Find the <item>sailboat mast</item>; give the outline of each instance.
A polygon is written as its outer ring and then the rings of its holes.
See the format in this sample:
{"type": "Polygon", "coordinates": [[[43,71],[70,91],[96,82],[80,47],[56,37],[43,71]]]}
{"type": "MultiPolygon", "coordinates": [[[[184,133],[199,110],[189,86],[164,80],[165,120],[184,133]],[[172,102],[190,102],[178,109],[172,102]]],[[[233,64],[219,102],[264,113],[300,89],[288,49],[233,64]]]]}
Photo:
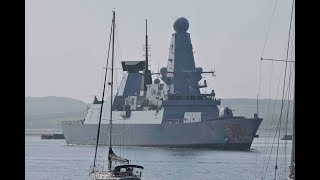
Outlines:
{"type": "MultiPolygon", "coordinates": [[[[114,41],[115,23],[115,11],[113,11],[112,28],[113,26],[112,39],[112,51],[111,68],[111,81],[110,86],[111,84],[110,95],[110,119],[109,136],[109,153],[111,148],[112,150],[112,144],[111,146],[112,140],[112,109],[113,91],[113,81],[114,63],[114,41]]],[[[108,169],[110,172],[111,168],[111,163],[112,163],[108,153],[108,169]]]]}
{"type": "MultiPolygon", "coordinates": [[[[292,145],[291,160],[291,172],[294,178],[295,176],[295,91],[294,89],[293,105],[293,125],[292,140],[292,145]]],[[[294,81],[295,83],[295,78],[294,81]]]]}
{"type": "MultiPolygon", "coordinates": [[[[290,175],[292,175],[292,179],[295,179],[295,75],[293,82],[294,80],[293,97],[293,126],[292,139],[292,143],[291,160],[290,175]]],[[[290,22],[289,37],[289,41],[290,39],[291,29],[293,16],[295,4],[295,0],[293,0],[292,2],[291,13],[290,22]]],[[[294,65],[295,67],[295,62],[294,65]]],[[[289,48],[289,45],[288,46],[289,48]]]]}
{"type": "Polygon", "coordinates": [[[109,56],[110,49],[111,35],[113,31],[113,27],[111,27],[110,35],[109,40],[108,51],[107,62],[105,70],[104,84],[102,93],[102,97],[100,111],[99,120],[97,136],[96,141],[95,152],[93,168],[93,172],[95,170],[96,162],[97,150],[99,141],[100,131],[101,122],[103,106],[104,102],[104,98],[105,90],[107,75],[107,71],[109,56]]]}

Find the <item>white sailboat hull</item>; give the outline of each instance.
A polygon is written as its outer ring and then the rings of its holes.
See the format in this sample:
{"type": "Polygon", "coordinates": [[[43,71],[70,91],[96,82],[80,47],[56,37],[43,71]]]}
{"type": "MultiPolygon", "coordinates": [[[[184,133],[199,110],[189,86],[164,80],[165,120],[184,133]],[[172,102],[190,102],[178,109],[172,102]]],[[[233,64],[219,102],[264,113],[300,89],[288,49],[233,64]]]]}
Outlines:
{"type": "Polygon", "coordinates": [[[140,178],[131,176],[125,176],[119,177],[113,176],[110,172],[100,171],[101,172],[96,172],[90,173],[89,178],[89,180],[140,180],[140,178]]]}

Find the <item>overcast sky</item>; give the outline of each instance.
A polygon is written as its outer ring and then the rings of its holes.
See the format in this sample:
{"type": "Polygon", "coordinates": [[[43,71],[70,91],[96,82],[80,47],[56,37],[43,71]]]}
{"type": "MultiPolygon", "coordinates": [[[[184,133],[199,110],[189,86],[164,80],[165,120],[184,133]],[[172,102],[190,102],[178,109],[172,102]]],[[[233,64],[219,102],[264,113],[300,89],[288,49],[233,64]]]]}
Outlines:
{"type": "MultiPolygon", "coordinates": [[[[214,87],[217,97],[224,98],[255,98],[258,92],[260,68],[260,59],[274,5],[276,0],[192,0],[163,0],[159,1],[141,0],[119,0],[115,1],[101,0],[92,1],[86,0],[26,0],[25,33],[26,37],[25,72],[25,95],[34,97],[53,96],[61,96],[75,98],[88,102],[92,101],[94,95],[101,96],[103,71],[101,67],[105,65],[105,56],[111,24],[112,10],[116,11],[117,36],[116,43],[116,63],[119,68],[121,60],[144,60],[142,47],[144,43],[145,25],[145,19],[148,18],[149,43],[151,47],[151,70],[156,71],[167,64],[171,35],[174,31],[172,26],[174,21],[179,17],[186,17],[189,21],[189,31],[193,46],[196,66],[208,70],[215,69],[216,77],[204,75],[209,85],[208,92],[214,87]]],[[[264,58],[284,59],[289,28],[291,4],[293,0],[278,0],[274,15],[269,36],[264,53],[264,58]]],[[[277,92],[278,80],[285,63],[262,62],[261,98],[269,98],[270,77],[272,80],[271,97],[275,99],[277,92]],[[269,76],[272,70],[273,76],[269,76]]]]}

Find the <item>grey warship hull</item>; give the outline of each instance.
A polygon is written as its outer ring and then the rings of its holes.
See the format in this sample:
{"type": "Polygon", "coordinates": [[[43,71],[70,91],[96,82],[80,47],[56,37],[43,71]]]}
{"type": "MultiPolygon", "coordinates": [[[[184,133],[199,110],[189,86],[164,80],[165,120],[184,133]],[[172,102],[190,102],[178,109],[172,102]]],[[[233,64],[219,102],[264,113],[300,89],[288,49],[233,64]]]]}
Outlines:
{"type": "MultiPolygon", "coordinates": [[[[250,149],[254,136],[262,120],[263,119],[250,119],[242,118],[240,119],[233,118],[229,119],[222,119],[202,122],[190,123],[168,124],[113,124],[112,140],[113,139],[112,144],[116,146],[132,146],[155,147],[174,147],[185,148],[189,147],[202,148],[241,149],[250,149]]],[[[67,144],[95,145],[96,141],[98,124],[83,124],[79,122],[67,123],[62,125],[63,130],[67,144]]],[[[99,145],[108,145],[109,133],[109,124],[102,124],[101,127],[99,145]]]]}

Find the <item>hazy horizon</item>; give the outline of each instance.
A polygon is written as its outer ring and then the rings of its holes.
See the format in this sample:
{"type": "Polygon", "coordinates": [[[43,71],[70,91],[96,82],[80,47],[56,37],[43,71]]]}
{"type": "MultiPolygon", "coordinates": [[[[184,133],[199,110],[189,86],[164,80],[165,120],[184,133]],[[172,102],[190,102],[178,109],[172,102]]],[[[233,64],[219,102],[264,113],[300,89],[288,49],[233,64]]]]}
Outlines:
{"type": "MultiPolygon", "coordinates": [[[[25,98],[46,98],[50,97],[65,98],[69,98],[77,100],[80,100],[86,103],[91,103],[93,102],[93,98],[91,99],[87,99],[90,101],[85,101],[81,99],[72,97],[60,96],[55,96],[49,95],[47,96],[25,96],[25,98]]],[[[232,99],[239,99],[239,100],[241,99],[256,100],[256,98],[236,97],[230,97],[232,98],[227,97],[225,98],[221,98],[222,100],[225,99],[227,100],[232,99]]],[[[267,98],[263,98],[259,99],[259,101],[265,101],[270,99],[267,98]]],[[[270,98],[271,101],[278,100],[278,101],[282,100],[281,98],[275,99],[270,98]]],[[[101,97],[99,97],[99,95],[97,97],[99,101],[101,97]]],[[[287,99],[284,100],[287,101],[287,99]]],[[[217,98],[219,98],[218,96],[217,98]]]]}
{"type": "MultiPolygon", "coordinates": [[[[191,35],[191,39],[193,46],[196,66],[208,70],[216,70],[216,77],[204,76],[208,83],[208,92],[214,87],[217,98],[245,98],[256,99],[259,85],[260,67],[260,59],[275,1],[266,0],[256,1],[251,0],[239,1],[167,1],[169,0],[151,2],[146,0],[134,1],[96,1],[72,0],[68,1],[32,0],[26,0],[25,33],[25,65],[25,97],[43,97],[50,96],[67,97],[81,100],[85,102],[91,102],[94,95],[101,96],[103,71],[101,67],[105,65],[105,55],[111,22],[112,10],[116,11],[117,34],[116,45],[116,65],[120,68],[120,61],[127,60],[144,60],[142,47],[144,43],[145,27],[145,19],[148,19],[149,44],[151,44],[151,70],[157,72],[159,68],[166,66],[171,36],[174,31],[172,27],[174,21],[179,17],[185,17],[189,20],[190,26],[188,31],[191,35]]],[[[273,18],[269,36],[265,49],[263,57],[267,58],[284,59],[290,16],[291,0],[278,1],[273,18]]],[[[284,63],[262,62],[260,99],[280,99],[281,94],[277,84],[282,81],[284,63]],[[272,77],[271,90],[269,83],[272,77]]],[[[117,78],[120,79],[120,71],[117,78]]]]}

